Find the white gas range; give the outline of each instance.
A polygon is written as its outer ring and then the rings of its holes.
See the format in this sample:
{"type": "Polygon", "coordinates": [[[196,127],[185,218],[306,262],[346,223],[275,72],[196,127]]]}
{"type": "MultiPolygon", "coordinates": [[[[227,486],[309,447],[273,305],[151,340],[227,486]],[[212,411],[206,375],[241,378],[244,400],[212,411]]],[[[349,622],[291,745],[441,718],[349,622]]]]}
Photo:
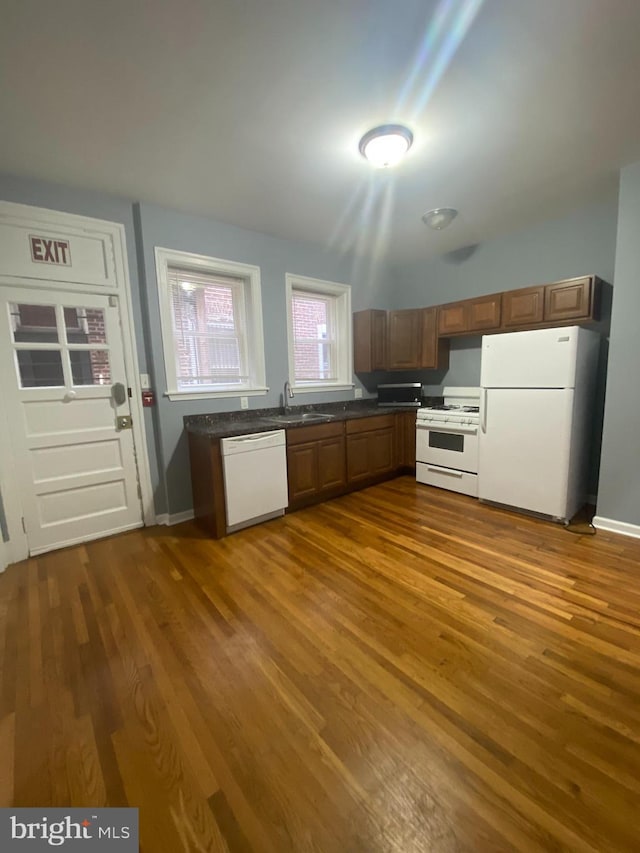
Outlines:
{"type": "Polygon", "coordinates": [[[480,388],[460,387],[445,387],[443,391],[444,401],[442,405],[420,408],[417,413],[416,430],[416,478],[418,482],[440,487],[477,497],[478,443],[480,388]]]}

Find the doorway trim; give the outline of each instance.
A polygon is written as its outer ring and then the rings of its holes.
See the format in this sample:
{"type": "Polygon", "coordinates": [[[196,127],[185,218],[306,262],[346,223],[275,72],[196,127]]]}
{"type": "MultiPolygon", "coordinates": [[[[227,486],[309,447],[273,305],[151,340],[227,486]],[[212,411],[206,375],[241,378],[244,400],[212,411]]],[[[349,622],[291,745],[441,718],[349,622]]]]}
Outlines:
{"type": "MultiPolygon", "coordinates": [[[[0,200],[0,225],[34,228],[54,227],[105,239],[108,243],[113,255],[114,281],[108,284],[84,283],[59,281],[65,289],[110,295],[118,297],[125,365],[128,382],[131,388],[130,410],[133,416],[133,435],[143,520],[146,527],[156,523],[140,382],[140,376],[133,319],[133,306],[129,273],[125,229],[123,224],[0,200]]],[[[28,558],[28,542],[21,523],[23,518],[21,487],[13,463],[13,452],[8,440],[0,441],[0,490],[2,495],[10,540],[4,544],[5,558],[9,564],[28,558]]],[[[25,288],[42,288],[44,278],[7,273],[0,267],[0,285],[25,288]]],[[[0,407],[0,427],[6,439],[10,434],[7,420],[12,413],[6,412],[6,407],[0,407]]]]}

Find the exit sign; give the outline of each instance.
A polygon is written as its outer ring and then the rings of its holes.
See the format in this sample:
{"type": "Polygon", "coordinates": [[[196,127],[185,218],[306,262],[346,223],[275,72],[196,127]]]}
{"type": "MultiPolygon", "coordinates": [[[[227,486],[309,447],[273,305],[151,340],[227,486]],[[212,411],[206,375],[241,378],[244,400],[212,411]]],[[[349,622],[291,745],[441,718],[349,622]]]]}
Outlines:
{"type": "Polygon", "coordinates": [[[70,245],[69,240],[55,239],[51,239],[41,236],[29,235],[29,239],[31,252],[31,257],[34,262],[58,265],[71,266],[70,245]]]}

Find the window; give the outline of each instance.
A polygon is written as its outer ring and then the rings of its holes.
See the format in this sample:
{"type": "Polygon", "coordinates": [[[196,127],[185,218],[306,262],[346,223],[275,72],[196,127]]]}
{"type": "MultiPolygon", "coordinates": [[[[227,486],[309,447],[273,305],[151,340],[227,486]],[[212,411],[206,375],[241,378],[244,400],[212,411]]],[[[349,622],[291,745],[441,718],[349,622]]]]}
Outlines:
{"type": "Polygon", "coordinates": [[[296,392],[330,390],[345,390],[352,387],[351,295],[349,286],[341,284],[286,274],[290,382],[296,392]]]}
{"type": "Polygon", "coordinates": [[[167,386],[167,395],[171,399],[193,399],[203,397],[225,397],[266,393],[259,268],[253,266],[192,254],[156,248],[156,259],[167,386]]]}

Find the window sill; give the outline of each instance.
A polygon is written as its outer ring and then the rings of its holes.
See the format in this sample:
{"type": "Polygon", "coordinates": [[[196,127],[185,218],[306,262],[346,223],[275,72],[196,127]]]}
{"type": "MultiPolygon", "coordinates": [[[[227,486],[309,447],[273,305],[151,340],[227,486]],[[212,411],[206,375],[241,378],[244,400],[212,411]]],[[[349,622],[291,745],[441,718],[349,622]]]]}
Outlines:
{"type": "Polygon", "coordinates": [[[204,399],[239,398],[245,396],[264,396],[269,389],[266,387],[252,387],[250,388],[238,388],[215,391],[208,390],[204,391],[177,391],[173,390],[165,392],[164,396],[172,401],[186,401],[204,399]]]}
{"type": "Polygon", "coordinates": [[[334,391],[346,391],[351,390],[355,387],[353,383],[347,384],[325,384],[303,385],[291,386],[292,390],[295,394],[299,394],[334,391]]]}

